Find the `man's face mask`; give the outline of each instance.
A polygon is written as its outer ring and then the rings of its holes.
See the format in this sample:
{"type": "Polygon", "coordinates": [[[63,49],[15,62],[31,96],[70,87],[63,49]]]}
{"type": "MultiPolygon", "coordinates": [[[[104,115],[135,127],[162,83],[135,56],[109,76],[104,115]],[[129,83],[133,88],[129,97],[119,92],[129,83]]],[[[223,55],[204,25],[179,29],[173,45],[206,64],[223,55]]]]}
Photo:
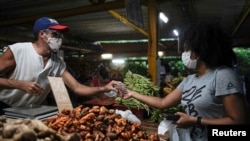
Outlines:
{"type": "Polygon", "coordinates": [[[60,32],[52,30],[45,30],[46,33],[50,33],[54,36],[53,37],[49,37],[46,35],[48,39],[47,42],[49,46],[53,52],[57,52],[60,48],[62,44],[62,38],[63,36],[60,32]]]}
{"type": "Polygon", "coordinates": [[[62,39],[60,38],[49,37],[47,41],[47,42],[49,46],[53,52],[57,52],[59,49],[62,43],[62,39]]]}
{"type": "Polygon", "coordinates": [[[199,59],[193,59],[189,58],[191,57],[191,51],[186,51],[188,52],[183,52],[182,55],[182,59],[183,63],[187,68],[192,69],[196,69],[197,64],[197,60],[199,59]]]}

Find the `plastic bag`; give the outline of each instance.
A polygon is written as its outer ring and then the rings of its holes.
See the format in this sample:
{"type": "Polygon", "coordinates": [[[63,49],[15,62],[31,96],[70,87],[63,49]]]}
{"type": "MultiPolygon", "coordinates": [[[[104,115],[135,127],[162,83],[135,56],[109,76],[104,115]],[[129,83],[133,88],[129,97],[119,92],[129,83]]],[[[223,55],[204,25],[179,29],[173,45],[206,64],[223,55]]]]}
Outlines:
{"type": "Polygon", "coordinates": [[[179,138],[179,141],[192,141],[191,136],[190,137],[191,128],[176,128],[179,138]]]}
{"type": "Polygon", "coordinates": [[[188,128],[177,128],[175,124],[171,123],[174,121],[167,120],[165,119],[161,121],[158,127],[158,136],[160,140],[161,141],[192,141],[191,137],[190,136],[190,129],[188,128]]]}
{"type": "Polygon", "coordinates": [[[120,114],[123,118],[125,118],[129,121],[134,122],[132,123],[137,123],[141,124],[141,121],[129,110],[124,111],[116,109],[115,112],[116,114],[120,114]]]}
{"type": "Polygon", "coordinates": [[[108,91],[110,92],[105,92],[104,94],[109,97],[116,97],[117,95],[118,94],[114,91],[108,91]]]}

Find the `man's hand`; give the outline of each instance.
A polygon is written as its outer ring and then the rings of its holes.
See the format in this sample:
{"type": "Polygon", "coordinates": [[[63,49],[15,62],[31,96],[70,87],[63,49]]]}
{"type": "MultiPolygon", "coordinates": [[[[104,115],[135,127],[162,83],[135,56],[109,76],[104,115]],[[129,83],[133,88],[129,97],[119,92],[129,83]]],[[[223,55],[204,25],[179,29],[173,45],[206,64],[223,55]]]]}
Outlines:
{"type": "Polygon", "coordinates": [[[127,88],[126,90],[125,86],[119,85],[114,85],[115,88],[122,93],[125,94],[127,93],[127,88]]]}
{"type": "Polygon", "coordinates": [[[38,83],[34,82],[23,82],[20,89],[21,89],[26,92],[32,95],[37,95],[35,96],[40,95],[44,93],[44,88],[41,87],[38,83]]]}
{"type": "Polygon", "coordinates": [[[120,86],[124,86],[124,84],[122,82],[113,80],[112,81],[108,83],[108,84],[104,86],[105,92],[113,91],[118,92],[118,89],[114,87],[117,85],[120,86]]]}

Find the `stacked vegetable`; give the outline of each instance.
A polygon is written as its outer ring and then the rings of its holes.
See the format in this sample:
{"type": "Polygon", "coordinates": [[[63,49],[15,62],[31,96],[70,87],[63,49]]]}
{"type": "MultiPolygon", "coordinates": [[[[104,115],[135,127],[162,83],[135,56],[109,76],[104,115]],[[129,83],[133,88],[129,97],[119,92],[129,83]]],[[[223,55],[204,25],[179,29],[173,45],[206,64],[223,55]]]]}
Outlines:
{"type": "MultiPolygon", "coordinates": [[[[160,87],[157,86],[152,83],[151,79],[146,77],[139,74],[133,73],[130,71],[128,71],[125,75],[124,79],[124,83],[128,89],[135,91],[141,94],[153,96],[159,96],[159,93],[160,87]]],[[[152,109],[147,105],[141,102],[136,99],[132,98],[126,99],[121,99],[120,97],[116,97],[115,101],[117,102],[115,103],[121,104],[125,106],[130,109],[130,108],[145,109],[148,113],[149,116],[152,111],[152,109]]]]}
{"type": "Polygon", "coordinates": [[[166,95],[172,92],[181,82],[185,77],[184,77],[180,75],[178,76],[173,78],[171,81],[167,82],[166,81],[166,85],[163,89],[163,91],[166,95]]]}
{"type": "MultiPolygon", "coordinates": [[[[67,136],[76,133],[81,137],[81,141],[159,141],[158,135],[156,133],[150,134],[143,130],[139,123],[134,123],[124,118],[120,114],[116,114],[115,109],[108,109],[103,106],[98,106],[88,107],[80,105],[72,110],[72,111],[65,109],[60,113],[55,116],[46,119],[42,122],[52,129],[58,134],[63,136],[67,136]]],[[[74,139],[70,141],[75,141],[74,139]]]]}
{"type": "Polygon", "coordinates": [[[80,136],[76,133],[68,134],[67,136],[63,136],[59,134],[54,130],[45,125],[42,121],[34,119],[9,119],[2,115],[1,117],[0,115],[0,140],[3,141],[81,141],[81,140],[80,136]]]}

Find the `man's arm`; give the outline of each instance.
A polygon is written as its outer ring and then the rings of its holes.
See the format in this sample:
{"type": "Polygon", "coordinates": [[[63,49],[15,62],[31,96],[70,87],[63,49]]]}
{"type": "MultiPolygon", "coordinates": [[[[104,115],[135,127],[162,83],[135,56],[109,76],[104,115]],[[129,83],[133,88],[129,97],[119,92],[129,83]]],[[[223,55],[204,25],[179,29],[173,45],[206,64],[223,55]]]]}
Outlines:
{"type": "Polygon", "coordinates": [[[114,85],[123,85],[123,83],[119,81],[112,81],[106,85],[105,86],[97,87],[93,87],[84,85],[80,83],[66,70],[65,70],[62,76],[64,82],[74,93],[79,95],[86,96],[93,95],[105,92],[114,91],[118,91],[115,87],[114,89],[114,85]]]}
{"type": "Polygon", "coordinates": [[[8,47],[7,49],[0,57],[0,72],[1,76],[0,81],[0,87],[3,88],[15,88],[15,87],[11,81],[7,78],[5,77],[9,77],[9,76],[13,71],[16,65],[14,57],[12,52],[8,47]]]}
{"type": "Polygon", "coordinates": [[[0,57],[0,78],[0,88],[3,89],[19,89],[24,91],[30,94],[37,95],[41,94],[45,91],[44,90],[40,85],[35,82],[31,82],[19,80],[13,80],[8,78],[11,74],[15,68],[16,66],[16,64],[13,53],[12,52],[10,49],[7,49],[0,57]]]}

